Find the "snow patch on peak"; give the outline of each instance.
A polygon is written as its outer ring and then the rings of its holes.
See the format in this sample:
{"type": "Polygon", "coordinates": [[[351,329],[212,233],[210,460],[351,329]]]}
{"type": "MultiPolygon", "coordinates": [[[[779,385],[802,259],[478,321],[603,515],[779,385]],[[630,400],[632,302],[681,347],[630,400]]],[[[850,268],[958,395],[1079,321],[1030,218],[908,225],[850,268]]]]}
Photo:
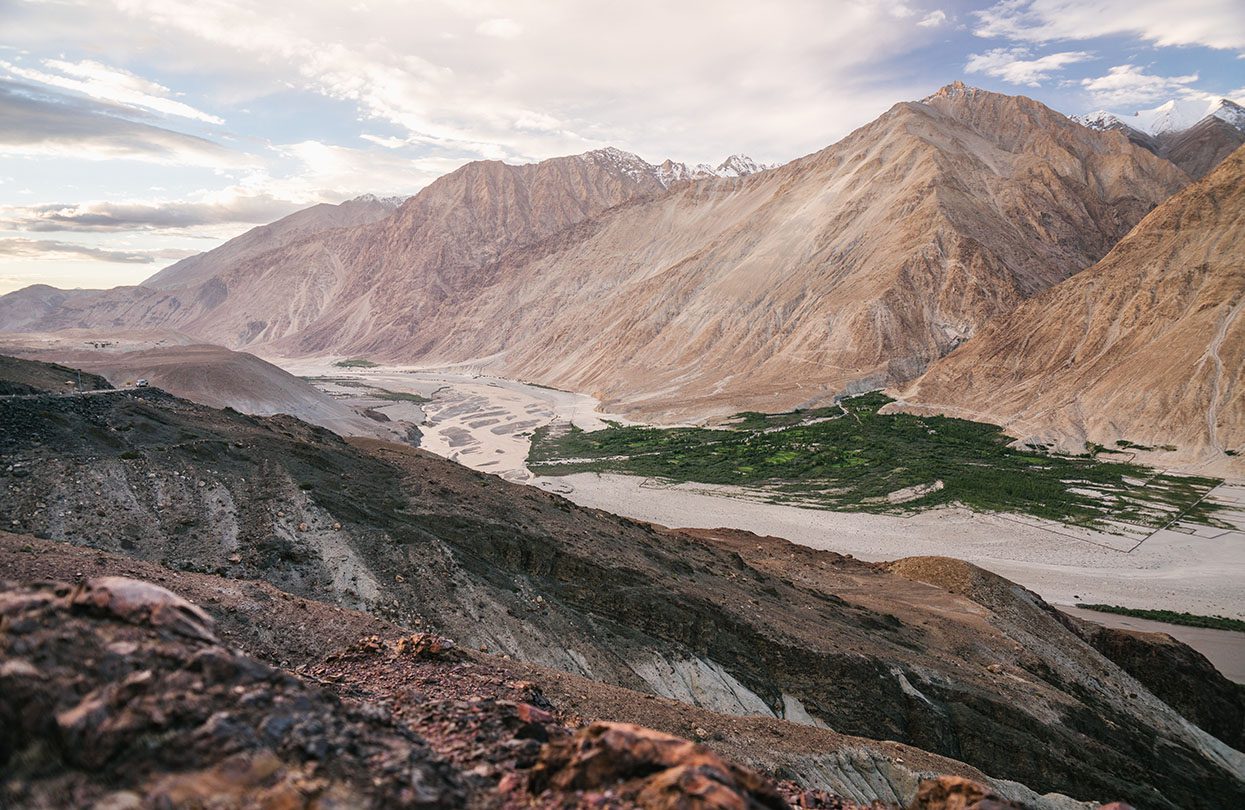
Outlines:
{"type": "Polygon", "coordinates": [[[715,173],[719,176],[740,177],[756,173],[774,167],[770,165],[758,163],[748,156],[741,154],[734,154],[725,159],[717,168],[715,173]]]}
{"type": "Polygon", "coordinates": [[[1070,119],[1090,129],[1098,131],[1106,131],[1127,125],[1115,114],[1102,110],[1080,115],[1071,115],[1070,119]]]}
{"type": "Polygon", "coordinates": [[[693,166],[667,159],[658,165],[651,164],[634,154],[612,147],[586,152],[582,157],[595,163],[621,172],[638,182],[650,177],[666,188],[677,182],[688,180],[692,181],[718,177],[742,177],[772,168],[778,165],[760,163],[743,154],[731,155],[716,167],[703,163],[693,166]]]}
{"type": "Polygon", "coordinates": [[[342,204],[351,203],[378,203],[387,207],[396,208],[400,206],[408,197],[407,195],[385,196],[381,196],[370,193],[365,193],[350,199],[342,204]]]}
{"type": "Polygon", "coordinates": [[[691,167],[684,163],[665,160],[657,169],[657,179],[668,188],[672,183],[684,180],[699,180],[718,177],[743,177],[773,168],[777,165],[760,163],[743,154],[733,154],[714,167],[704,162],[691,167]]]}
{"type": "Polygon", "coordinates": [[[1245,107],[1235,102],[1225,98],[1220,100],[1211,115],[1228,123],[1240,130],[1245,131],[1245,107]]]}
{"type": "Polygon", "coordinates": [[[637,182],[641,182],[645,177],[655,177],[656,168],[635,154],[612,147],[607,147],[584,153],[584,158],[598,165],[616,170],[622,173],[637,182]]]}
{"type": "Polygon", "coordinates": [[[1209,100],[1205,98],[1171,99],[1156,107],[1127,114],[1115,114],[1102,111],[1072,118],[1088,126],[1097,129],[1088,119],[1113,119],[1120,124],[1153,136],[1182,132],[1210,117],[1218,118],[1245,132],[1245,107],[1225,98],[1209,100]]]}

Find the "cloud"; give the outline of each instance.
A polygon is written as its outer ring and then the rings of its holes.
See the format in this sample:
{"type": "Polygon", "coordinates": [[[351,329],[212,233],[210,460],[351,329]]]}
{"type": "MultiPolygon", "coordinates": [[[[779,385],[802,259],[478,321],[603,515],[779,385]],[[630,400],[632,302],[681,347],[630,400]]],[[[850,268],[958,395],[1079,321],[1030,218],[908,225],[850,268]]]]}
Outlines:
{"type": "Polygon", "coordinates": [[[88,259],[110,263],[133,264],[149,264],[156,261],[183,258],[196,252],[172,249],[144,250],[114,250],[54,240],[40,240],[15,237],[11,238],[0,238],[0,255],[18,259],[88,259]]]}
{"type": "Polygon", "coordinates": [[[1119,107],[1150,102],[1175,96],[1195,95],[1199,97],[1206,95],[1189,87],[1200,78],[1195,74],[1165,77],[1147,74],[1142,67],[1130,64],[1111,67],[1105,76],[1083,79],[1081,83],[1096,104],[1105,108],[1119,107]]]}
{"type": "Polygon", "coordinates": [[[260,224],[269,222],[293,212],[304,205],[263,194],[252,196],[225,194],[223,199],[211,201],[93,202],[0,207],[0,227],[27,232],[105,232],[183,230],[206,226],[241,223],[246,224],[260,224]]]}
{"type": "Polygon", "coordinates": [[[246,157],[206,139],[117,116],[117,107],[93,100],[67,96],[0,79],[0,155],[68,157],[96,160],[127,158],[168,165],[207,166],[216,168],[245,165],[249,162],[246,157]]]}
{"type": "Polygon", "coordinates": [[[936,10],[929,13],[916,24],[921,27],[932,28],[940,27],[947,22],[947,14],[941,10],[936,10]]]}
{"type": "Polygon", "coordinates": [[[820,0],[790,0],[785,14],[757,14],[755,4],[744,0],[696,0],[675,4],[652,0],[635,0],[623,14],[613,3],[485,0],[421,4],[418,25],[394,24],[411,16],[410,6],[401,0],[370,0],[367,14],[351,14],[349,4],[309,4],[292,0],[273,0],[262,7],[239,0],[126,0],[118,6],[136,33],[167,44],[204,73],[252,74],[253,93],[302,90],[354,105],[375,137],[419,143],[425,156],[532,160],[615,144],[652,158],[700,159],[745,150],[764,160],[787,159],[822,146],[883,111],[894,99],[921,95],[928,90],[919,76],[907,83],[868,69],[920,44],[926,35],[914,22],[938,15],[871,0],[831,3],[820,0]],[[894,25],[894,14],[911,12],[912,25],[894,25]],[[464,46],[482,34],[491,36],[487,45],[464,46]]]}
{"type": "Polygon", "coordinates": [[[1024,42],[1041,43],[1062,40],[1080,40],[1119,35],[1136,36],[1160,46],[1198,45],[1219,49],[1245,49],[1245,15],[1241,9],[1241,0],[1094,0],[1004,0],[984,10],[972,13],[979,20],[972,33],[982,37],[1000,37],[1024,42]]]}
{"type": "Polygon", "coordinates": [[[512,39],[522,34],[523,28],[520,24],[510,18],[493,18],[481,22],[475,29],[478,34],[503,39],[512,39]]]}
{"type": "Polygon", "coordinates": [[[0,61],[0,68],[12,75],[26,80],[75,92],[98,100],[213,124],[223,124],[224,120],[169,97],[171,92],[168,88],[121,69],[113,68],[92,60],[72,62],[62,60],[46,59],[41,62],[51,73],[0,61]]]}
{"type": "Polygon", "coordinates": [[[1038,87],[1053,74],[1061,71],[1068,65],[1093,59],[1093,54],[1081,51],[1052,53],[1030,60],[1031,51],[1025,47],[1012,48],[997,48],[981,54],[971,54],[964,68],[967,74],[983,74],[1002,79],[1013,84],[1038,87]]]}

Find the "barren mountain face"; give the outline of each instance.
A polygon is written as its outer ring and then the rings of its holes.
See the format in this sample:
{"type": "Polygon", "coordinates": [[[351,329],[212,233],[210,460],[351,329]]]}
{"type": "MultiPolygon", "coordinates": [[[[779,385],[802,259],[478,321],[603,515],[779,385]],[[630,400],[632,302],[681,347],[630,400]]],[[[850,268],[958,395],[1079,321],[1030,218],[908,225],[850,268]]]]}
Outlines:
{"type": "Polygon", "coordinates": [[[321,235],[335,229],[370,224],[392,215],[402,201],[392,198],[379,198],[373,195],[365,195],[336,205],[320,204],[296,212],[273,223],[252,229],[215,249],[176,262],[143,282],[142,286],[160,289],[178,289],[194,286],[254,257],[302,239],[314,240],[321,235]]]}
{"type": "Polygon", "coordinates": [[[1245,142],[1245,131],[1218,117],[1208,116],[1198,124],[1185,130],[1160,137],[1161,155],[1186,171],[1191,177],[1200,179],[1216,167],[1229,155],[1245,142]]]}
{"type": "Polygon", "coordinates": [[[1098,260],[1143,215],[1188,181],[1184,173],[1115,133],[1093,132],[1029,99],[988,93],[955,84],[920,103],[904,103],[832,147],[779,168],[738,177],[715,177],[663,186],[658,169],[614,149],[518,167],[489,162],[472,164],[434,183],[384,221],[307,238],[229,266],[198,286],[166,291],[132,288],[61,300],[42,293],[37,324],[0,322],[7,329],[110,325],[177,328],[200,339],[277,355],[346,354],[399,362],[477,361],[495,372],[600,395],[611,408],[662,420],[721,415],[747,408],[786,409],[840,393],[908,381],[990,319],[1098,260]]]}
{"type": "MultiPolygon", "coordinates": [[[[5,331],[37,331],[84,327],[102,328],[175,329],[205,340],[235,348],[273,341],[332,320],[337,341],[357,341],[395,321],[406,335],[452,300],[468,275],[507,249],[539,239],[633,197],[665,191],[652,166],[619,150],[602,150],[516,167],[496,161],[474,162],[438,180],[391,215],[354,228],[321,227],[342,220],[351,202],[322,214],[311,208],[264,229],[256,229],[219,248],[167,269],[142,286],[100,291],[61,291],[33,286],[0,299],[0,327],[5,331]],[[300,227],[312,231],[297,237],[300,227]]],[[[370,217],[388,206],[378,201],[350,209],[370,217]]]]}
{"type": "MultiPolygon", "coordinates": [[[[615,210],[521,252],[503,257],[495,284],[463,303],[467,314],[420,332],[418,344],[394,334],[366,345],[369,350],[442,359],[495,356],[501,373],[597,393],[611,408],[661,420],[730,413],[745,408],[780,410],[840,393],[906,380],[975,332],[983,322],[1092,263],[1150,209],[1187,181],[1183,173],[1115,134],[1092,133],[1033,101],[952,86],[922,103],[902,104],[833,147],[777,169],[740,180],[703,182],[615,210]]],[[[306,351],[310,346],[287,342],[282,348],[306,351]]]]}
{"type": "Polygon", "coordinates": [[[1242,378],[1245,361],[1245,225],[1245,149],[1237,149],[1216,170],[1151,213],[1096,266],[1059,285],[997,320],[970,342],[935,365],[904,395],[910,405],[999,423],[1015,435],[1079,444],[1085,439],[1107,445],[1123,440],[1149,445],[1175,445],[1183,459],[1231,460],[1224,453],[1245,451],[1245,396],[1242,378]]]}

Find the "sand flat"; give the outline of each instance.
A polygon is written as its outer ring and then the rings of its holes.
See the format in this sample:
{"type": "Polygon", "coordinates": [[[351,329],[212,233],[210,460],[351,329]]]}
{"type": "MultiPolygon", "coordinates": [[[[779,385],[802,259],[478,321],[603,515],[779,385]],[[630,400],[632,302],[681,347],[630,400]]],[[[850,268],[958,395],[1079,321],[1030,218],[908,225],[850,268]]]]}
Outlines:
{"type": "Polygon", "coordinates": [[[807,509],[734,497],[726,488],[659,483],[636,477],[610,474],[582,473],[550,479],[572,489],[564,495],[576,503],[672,527],[731,527],[784,538],[800,544],[878,561],[917,555],[943,555],[965,559],[1030,588],[1054,604],[1103,603],[1245,618],[1245,531],[1225,532],[1212,539],[1169,530],[1155,532],[1129,552],[1116,547],[1118,537],[1085,532],[1065,533],[1062,526],[1015,516],[977,513],[961,508],[934,509],[907,517],[807,509]]]}
{"type": "MultiPolygon", "coordinates": [[[[284,364],[296,374],[357,378],[368,385],[432,397],[424,407],[423,448],[479,470],[558,492],[578,504],[672,527],[731,527],[784,538],[800,544],[878,561],[916,555],[944,555],[965,559],[1026,586],[1054,604],[1099,603],[1245,617],[1245,519],[1236,530],[1193,531],[1180,523],[1159,532],[1130,531],[1119,534],[1078,529],[1026,516],[976,513],[966,509],[946,508],[904,516],[828,511],[762,502],[756,495],[703,484],[673,484],[623,475],[583,473],[554,477],[534,477],[525,466],[532,428],[560,421],[590,431],[617,418],[597,412],[593,397],[450,369],[401,368],[341,369],[322,359],[284,364]]],[[[1213,498],[1235,504],[1245,499],[1240,484],[1227,484],[1211,494],[1213,498]]]]}

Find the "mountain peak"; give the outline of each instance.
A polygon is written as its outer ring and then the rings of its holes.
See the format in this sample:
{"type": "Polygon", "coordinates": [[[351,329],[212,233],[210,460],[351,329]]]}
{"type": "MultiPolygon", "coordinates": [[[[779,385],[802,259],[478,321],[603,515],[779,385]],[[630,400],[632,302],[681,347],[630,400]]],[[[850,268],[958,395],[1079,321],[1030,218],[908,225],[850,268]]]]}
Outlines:
{"type": "Polygon", "coordinates": [[[1087,120],[1109,116],[1126,126],[1152,136],[1183,132],[1211,117],[1222,119],[1239,130],[1245,131],[1245,107],[1227,98],[1210,99],[1203,97],[1197,98],[1171,99],[1154,107],[1125,114],[1100,111],[1082,116],[1074,116],[1074,120],[1096,129],[1087,120]]]}
{"type": "Polygon", "coordinates": [[[978,95],[988,94],[993,95],[987,91],[974,86],[966,85],[963,81],[955,80],[941,88],[931,95],[922,100],[927,102],[934,99],[941,98],[972,98],[978,95]]]}

